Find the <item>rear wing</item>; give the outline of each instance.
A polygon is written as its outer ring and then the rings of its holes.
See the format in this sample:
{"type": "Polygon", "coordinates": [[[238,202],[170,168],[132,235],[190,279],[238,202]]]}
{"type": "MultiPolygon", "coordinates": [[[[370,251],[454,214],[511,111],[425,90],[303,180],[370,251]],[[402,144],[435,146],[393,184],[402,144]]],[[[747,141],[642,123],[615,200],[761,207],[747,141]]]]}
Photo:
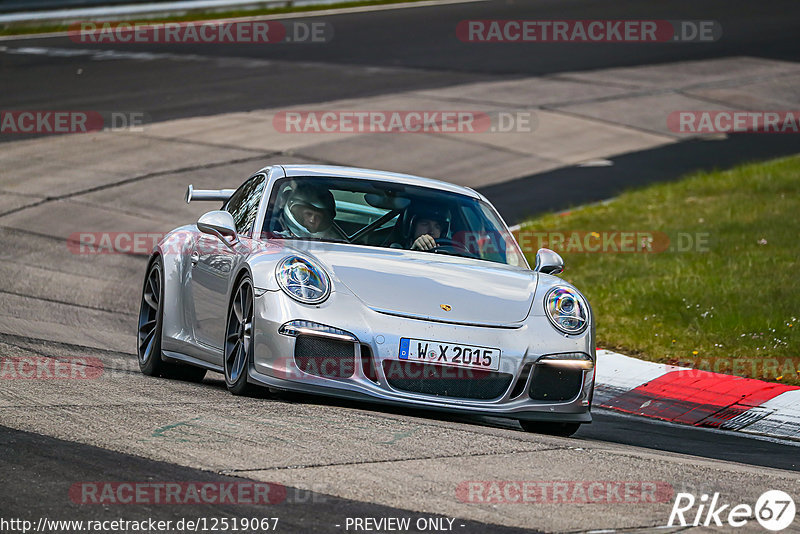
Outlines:
{"type": "Polygon", "coordinates": [[[185,199],[187,204],[193,200],[206,201],[227,201],[232,196],[235,191],[234,189],[204,190],[194,190],[193,185],[190,184],[187,189],[185,199]]]}

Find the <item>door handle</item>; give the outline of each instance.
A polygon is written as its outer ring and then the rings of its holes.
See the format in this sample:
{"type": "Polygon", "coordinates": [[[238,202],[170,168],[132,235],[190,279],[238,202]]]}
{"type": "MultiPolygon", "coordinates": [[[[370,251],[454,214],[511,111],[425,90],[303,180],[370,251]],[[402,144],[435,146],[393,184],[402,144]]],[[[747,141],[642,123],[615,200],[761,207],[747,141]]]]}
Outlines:
{"type": "Polygon", "coordinates": [[[194,266],[198,263],[199,259],[199,253],[195,250],[196,251],[192,251],[190,258],[192,265],[194,266]]]}

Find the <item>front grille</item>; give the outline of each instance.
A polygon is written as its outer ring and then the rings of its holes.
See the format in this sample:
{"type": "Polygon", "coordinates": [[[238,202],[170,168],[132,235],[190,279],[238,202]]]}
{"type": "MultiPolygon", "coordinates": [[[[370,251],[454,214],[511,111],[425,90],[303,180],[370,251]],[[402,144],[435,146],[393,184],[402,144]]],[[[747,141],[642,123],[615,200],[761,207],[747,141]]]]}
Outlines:
{"type": "Polygon", "coordinates": [[[456,367],[451,367],[395,360],[384,360],[383,367],[388,383],[394,388],[398,390],[429,395],[469,399],[489,400],[500,397],[508,388],[513,378],[512,374],[478,370],[456,367]]]}
{"type": "Polygon", "coordinates": [[[307,373],[326,378],[346,378],[354,375],[355,365],[355,345],[350,342],[327,339],[318,337],[301,335],[296,338],[294,356],[298,368],[307,373]]]}
{"type": "Polygon", "coordinates": [[[534,367],[530,390],[530,397],[535,400],[548,401],[566,401],[571,400],[577,396],[581,389],[583,377],[583,370],[579,368],[564,366],[543,364],[539,364],[534,367]]]}

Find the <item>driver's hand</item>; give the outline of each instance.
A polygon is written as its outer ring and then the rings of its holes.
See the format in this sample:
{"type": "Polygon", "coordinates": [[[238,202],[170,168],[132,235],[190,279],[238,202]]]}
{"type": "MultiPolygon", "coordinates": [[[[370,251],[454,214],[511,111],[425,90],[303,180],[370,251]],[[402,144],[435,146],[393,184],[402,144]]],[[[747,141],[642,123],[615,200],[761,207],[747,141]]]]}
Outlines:
{"type": "Polygon", "coordinates": [[[429,251],[433,249],[436,245],[435,239],[431,235],[427,234],[423,234],[417,238],[411,246],[411,250],[429,251]]]}

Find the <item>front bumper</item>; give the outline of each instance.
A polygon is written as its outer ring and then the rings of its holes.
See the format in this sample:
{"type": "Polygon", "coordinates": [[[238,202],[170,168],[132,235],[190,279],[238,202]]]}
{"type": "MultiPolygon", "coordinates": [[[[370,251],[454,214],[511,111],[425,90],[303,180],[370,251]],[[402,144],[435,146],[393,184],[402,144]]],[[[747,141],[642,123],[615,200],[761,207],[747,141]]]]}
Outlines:
{"type": "MultiPolygon", "coordinates": [[[[372,310],[351,294],[335,291],[327,301],[319,305],[304,305],[294,301],[280,291],[267,291],[255,298],[254,359],[249,375],[250,381],[272,388],[443,411],[507,417],[518,419],[591,423],[590,407],[594,376],[593,364],[596,360],[591,327],[579,336],[566,336],[557,332],[544,316],[531,316],[518,328],[504,328],[458,325],[389,315],[372,310]],[[497,348],[503,350],[497,376],[512,376],[500,394],[491,398],[466,398],[398,389],[398,380],[392,380],[385,370],[397,362],[401,337],[497,348]],[[294,357],[297,337],[278,333],[281,326],[293,320],[305,320],[336,328],[350,334],[354,357],[354,368],[340,377],[321,376],[303,371],[294,357]],[[592,359],[585,368],[570,371],[577,382],[574,396],[553,401],[542,395],[537,377],[549,374],[535,372],[543,366],[553,366],[543,356],[564,353],[585,353],[592,359]]],[[[471,375],[450,367],[460,379],[469,380],[471,375]]]]}

